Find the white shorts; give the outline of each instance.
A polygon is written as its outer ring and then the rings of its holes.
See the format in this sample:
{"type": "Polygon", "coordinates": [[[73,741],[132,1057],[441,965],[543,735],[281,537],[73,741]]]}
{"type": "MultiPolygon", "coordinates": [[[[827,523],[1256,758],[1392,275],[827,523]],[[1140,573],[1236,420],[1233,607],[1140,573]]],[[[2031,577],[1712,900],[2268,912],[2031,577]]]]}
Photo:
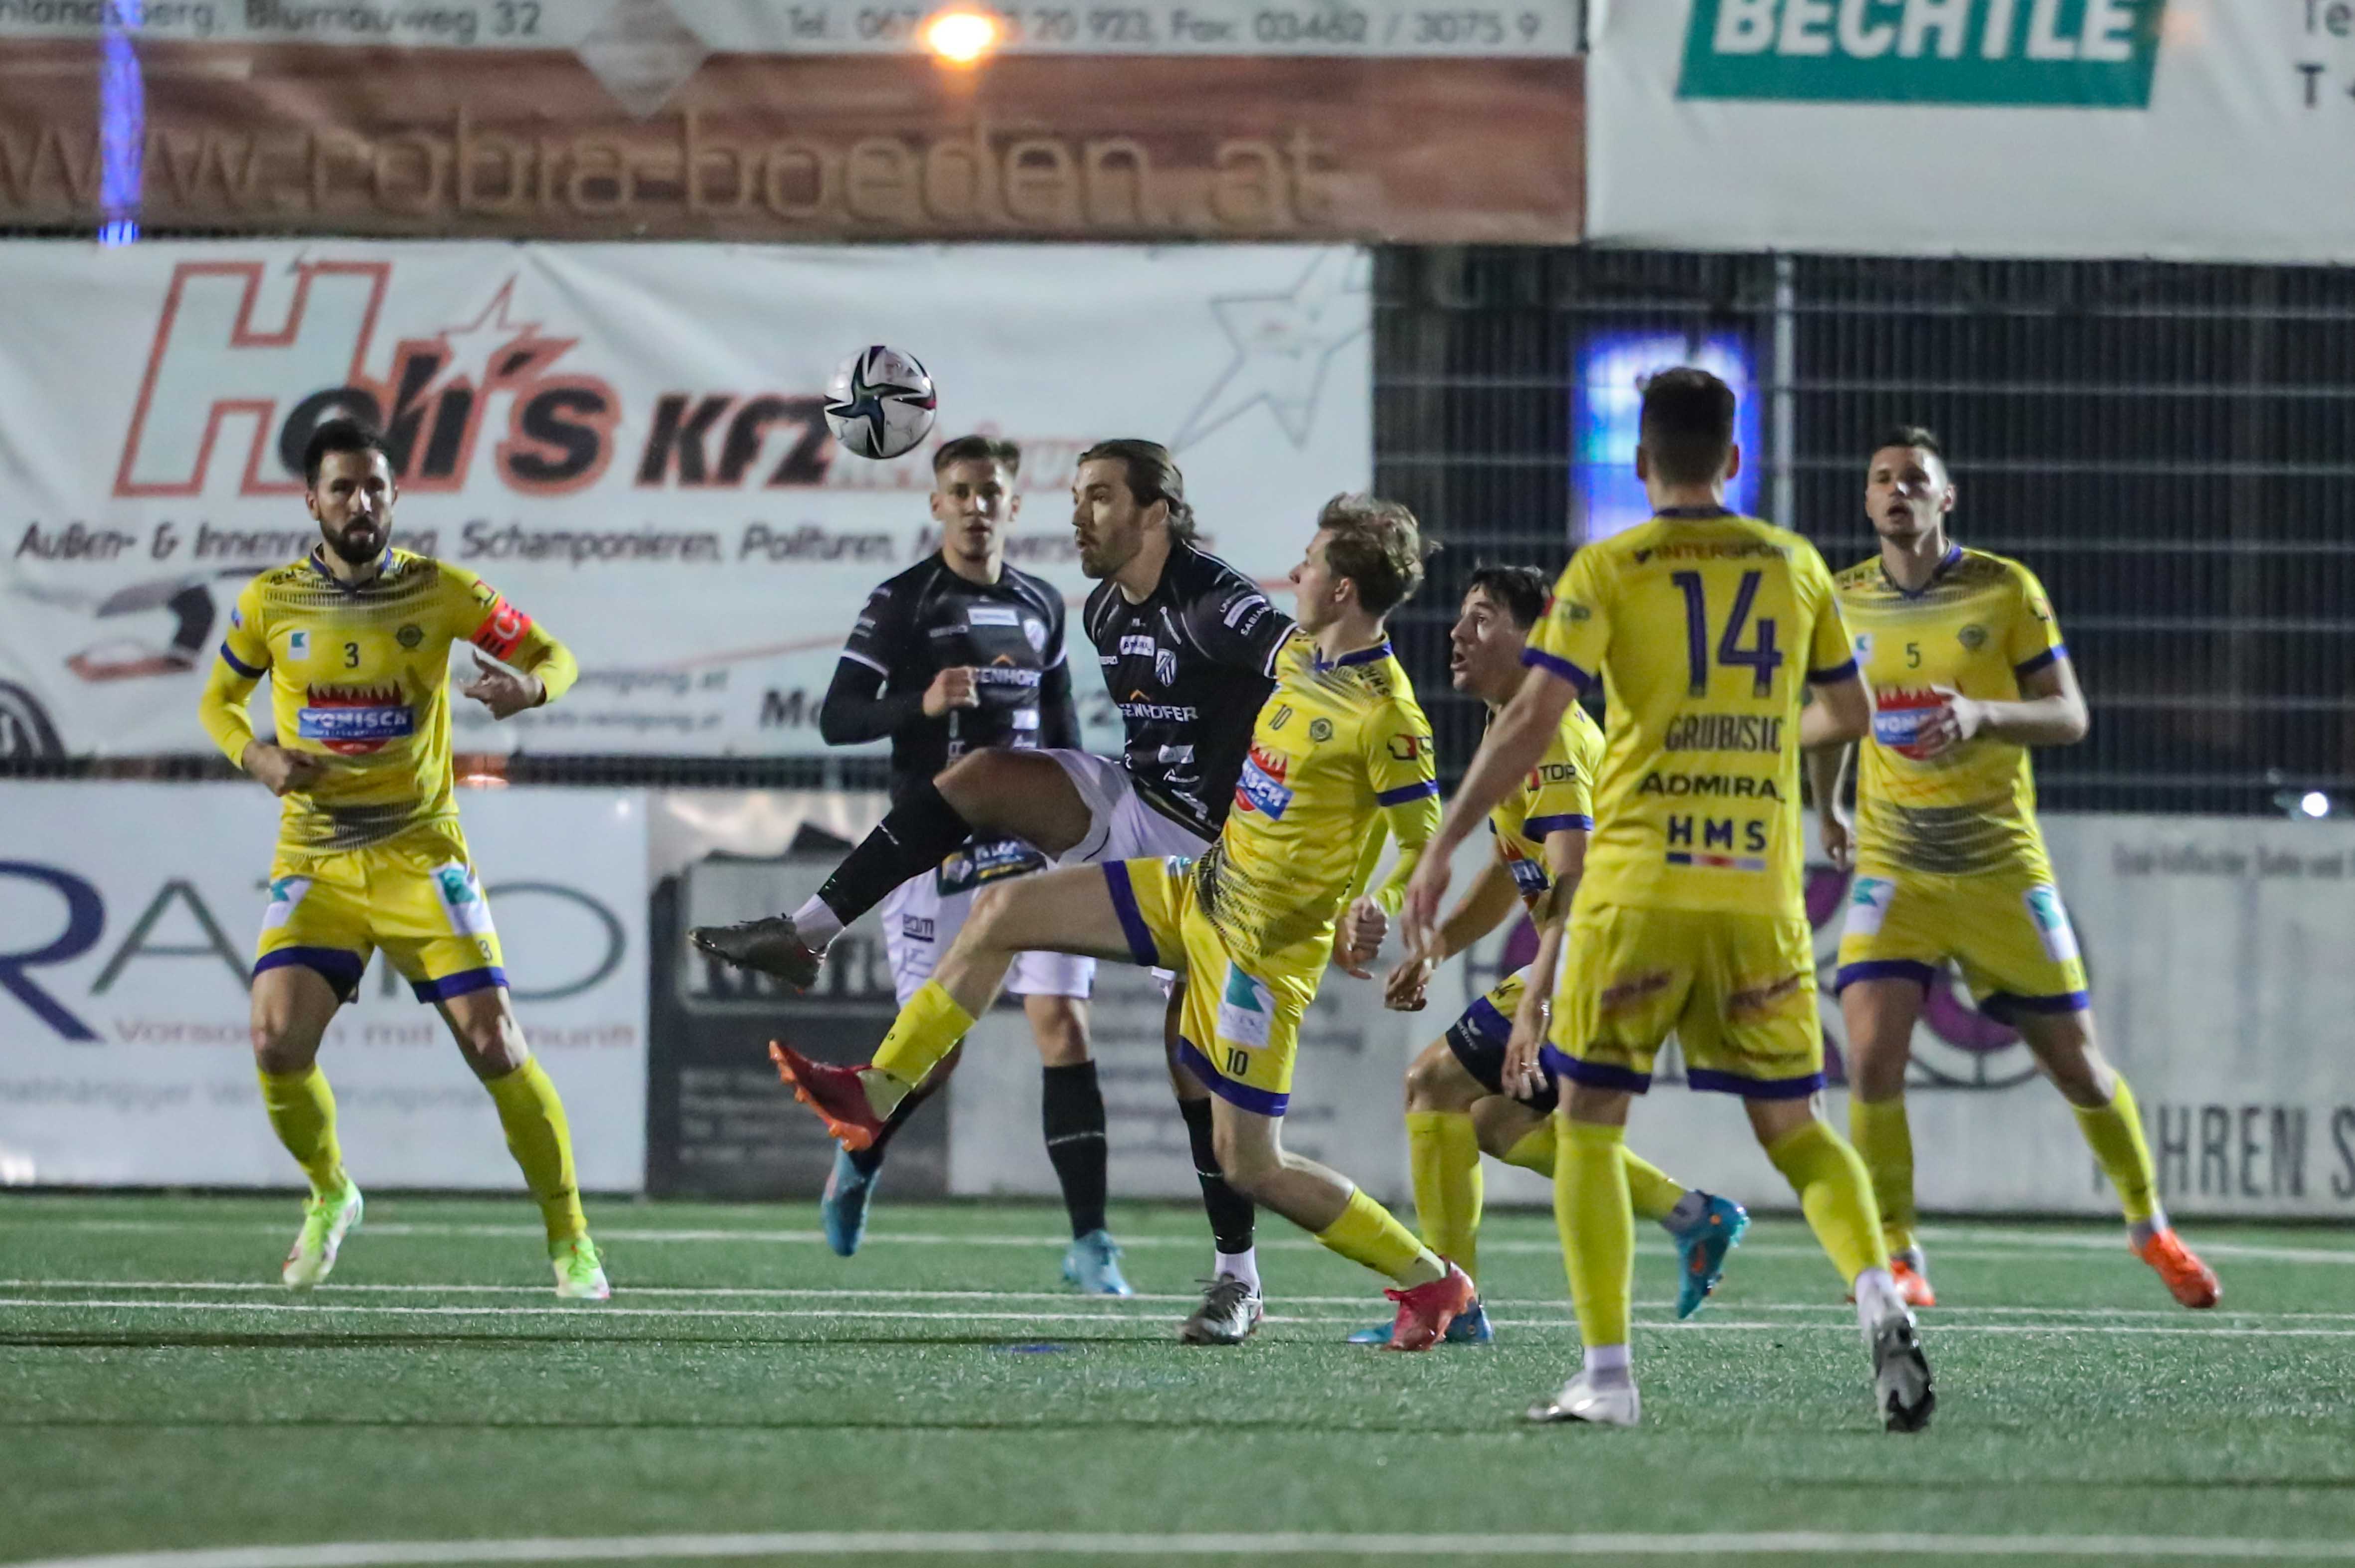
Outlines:
{"type": "Polygon", "coordinates": [[[1209,847],[1209,841],[1150,806],[1136,792],[1132,776],[1117,760],[1078,750],[1052,749],[1042,752],[1061,766],[1091,813],[1091,825],[1082,841],[1060,858],[1058,865],[1068,866],[1173,856],[1190,859],[1200,856],[1209,847]]]}
{"type": "MultiPolygon", "coordinates": [[[[939,893],[935,874],[926,873],[900,885],[886,895],[879,907],[887,958],[891,969],[898,1002],[902,1008],[932,976],[940,956],[947,950],[970,912],[975,892],[970,889],[944,897],[939,893]]],[[[1008,973],[1005,991],[1018,996],[1044,995],[1087,999],[1091,992],[1096,959],[1058,953],[1035,951],[1018,954],[1008,973]]]]}

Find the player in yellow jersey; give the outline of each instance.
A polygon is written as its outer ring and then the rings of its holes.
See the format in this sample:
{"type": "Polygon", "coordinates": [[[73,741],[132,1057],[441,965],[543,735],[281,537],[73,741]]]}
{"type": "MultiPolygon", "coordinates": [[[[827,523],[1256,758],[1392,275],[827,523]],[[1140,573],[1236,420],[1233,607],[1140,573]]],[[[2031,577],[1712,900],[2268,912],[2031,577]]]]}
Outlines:
{"type": "Polygon", "coordinates": [[[1900,1284],[1915,1306],[1934,1304],[1914,1224],[1913,1155],[1903,1096],[1912,1037],[1928,987],[1949,960],[1958,962],[1983,1011],[2015,1028],[2075,1112],[2083,1135],[2121,1200],[2132,1247],[2186,1308],[2215,1306],[2218,1280],[2169,1227],[2133,1093],[2097,1047],[2083,963],[2037,823],[2029,747],[2077,743],[2087,733],[2087,708],[2042,585],[2022,564],[1952,543],[1946,525],[1957,494],[1936,437],[1915,426],[1885,434],[1870,459],[1864,501],[1881,551],[1837,578],[1841,606],[1877,709],[1871,736],[1862,743],[1853,828],[1839,807],[1845,752],[1811,758],[1827,853],[1854,874],[1836,975],[1849,1044],[1851,1136],[1872,1175],[1900,1284]]]}
{"type": "MultiPolygon", "coordinates": [[[[1406,507],[1364,496],[1337,496],[1323,509],[1303,561],[1294,569],[1298,630],[1275,653],[1276,686],[1257,715],[1248,759],[1220,837],[1199,860],[1135,860],[1010,881],[983,891],[955,943],[864,1068],[820,1066],[782,1045],[772,1046],[780,1066],[845,1147],[858,1148],[950,1051],[996,997],[1014,954],[1029,949],[1065,951],[1178,970],[1187,976],[1176,1058],[1210,1093],[1218,1163],[1233,1186],[1314,1234],[1326,1246],[1392,1279],[1398,1309],[1391,1347],[1426,1350],[1475,1299],[1470,1277],[1422,1245],[1391,1214],[1342,1175],[1284,1149],[1279,1129],[1289,1103],[1300,1024],[1334,949],[1337,916],[1372,873],[1386,829],[1400,842],[1400,864],[1374,902],[1391,912],[1439,818],[1430,727],[1386,639],[1385,618],[1418,587],[1423,572],[1420,531],[1406,507]]],[[[1238,1342],[1258,1319],[1258,1294],[1241,1280],[1220,1279],[1234,1298],[1206,1300],[1203,1317],[1227,1325],[1195,1342],[1238,1342]]]]}
{"type": "MultiPolygon", "coordinates": [[[[1604,747],[1603,733],[1582,708],[1572,704],[1542,758],[1487,819],[1496,855],[1439,929],[1436,952],[1408,956],[1389,977],[1386,1001],[1394,1010],[1421,1011],[1436,965],[1463,951],[1526,905],[1540,928],[1538,956],[1476,999],[1410,1066],[1406,1077],[1406,1123],[1418,1221],[1425,1243],[1478,1280],[1477,1236],[1482,1207],[1481,1153],[1552,1177],[1556,1080],[1537,1063],[1561,953],[1561,939],[1593,823],[1591,789],[1604,747]],[[1510,1044],[1517,1042],[1537,1076],[1535,1090],[1516,1096],[1502,1082],[1510,1044]]],[[[1450,641],[1452,684],[1483,700],[1493,716],[1521,683],[1526,639],[1542,613],[1549,579],[1531,567],[1489,567],[1472,573],[1450,641]]],[[[1634,1209],[1668,1230],[1679,1253],[1678,1319],[1697,1312],[1721,1276],[1726,1254],[1748,1226],[1747,1213],[1731,1200],[1689,1190],[1630,1151],[1627,1159],[1634,1209]]],[[[1448,1343],[1486,1343],[1494,1337],[1483,1308],[1477,1302],[1447,1330],[1448,1343]]],[[[1381,1342],[1390,1337],[1387,1324],[1351,1335],[1352,1342],[1381,1342]]]]}
{"type": "Polygon", "coordinates": [[[1869,1179],[1856,1154],[1820,1116],[1823,1055],[1810,933],[1801,890],[1800,750],[1859,736],[1870,719],[1826,567],[1804,538],[1725,509],[1725,485],[1739,471],[1732,391],[1707,372],[1684,367],[1656,375],[1644,391],[1636,468],[1656,514],[1652,521],[1578,551],[1524,655],[1533,669],[1493,726],[1413,878],[1403,912],[1409,943],[1427,949],[1451,852],[1545,753],[1577,691],[1603,683],[1610,714],[1592,840],[1577,891],[1545,1060],[1569,1084],[1560,1125],[1554,1200],[1585,1363],[1530,1419],[1635,1426],[1641,1414],[1629,1357],[1633,1228],[1624,1135],[1632,1096],[1648,1088],[1657,1050],[1675,1032],[1691,1087],[1742,1096],[1754,1131],[1858,1300],[1859,1322],[1874,1361],[1875,1409],[1891,1430],[1918,1430],[1933,1410],[1929,1368],[1891,1273],[1869,1179]]]}
{"type": "Polygon", "coordinates": [[[345,1234],[362,1219],[362,1197],[342,1165],[333,1095],[315,1061],[324,1032],[378,949],[442,1015],[496,1104],[510,1149],[542,1211],[559,1298],[604,1299],[611,1292],[580,1205],[566,1118],[554,1086],[527,1051],[508,999],[498,939],[462,832],[453,796],[448,712],[449,649],[464,641],[523,673],[482,664],[464,691],[501,718],[562,695],[578,673],[570,652],[472,573],[389,546],[397,490],[382,439],[357,424],[336,420],[319,428],[305,451],[306,503],[323,540],[304,560],[261,574],[241,592],[200,704],[201,722],[227,756],[285,802],[251,990],[251,1031],[264,1104],[275,1131],[312,1183],[302,1228],[281,1272],[286,1285],[307,1288],[328,1277],[345,1234]],[[276,741],[257,740],[246,709],[257,683],[270,682],[276,741]]]}

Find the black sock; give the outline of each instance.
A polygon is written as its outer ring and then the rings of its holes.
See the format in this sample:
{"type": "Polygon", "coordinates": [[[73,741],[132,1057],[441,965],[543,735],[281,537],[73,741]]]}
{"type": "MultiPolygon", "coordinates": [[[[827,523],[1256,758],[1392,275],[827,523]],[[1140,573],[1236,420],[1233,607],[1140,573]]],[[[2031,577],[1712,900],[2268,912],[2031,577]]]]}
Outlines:
{"type": "Polygon", "coordinates": [[[932,780],[920,782],[839,864],[816,895],[847,927],[875,906],[893,889],[920,874],[932,870],[972,834],[973,830],[941,794],[932,780]]]}
{"type": "Polygon", "coordinates": [[[1255,1209],[1252,1201],[1231,1187],[1222,1175],[1215,1151],[1211,1104],[1208,1098],[1178,1102],[1188,1131],[1196,1169],[1217,1252],[1228,1255],[1250,1251],[1254,1245],[1255,1209]]]}
{"type": "Polygon", "coordinates": [[[1107,1182],[1106,1118],[1094,1062],[1042,1068],[1042,1122],[1048,1154],[1060,1182],[1074,1238],[1104,1228],[1107,1182]]]}
{"type": "Polygon", "coordinates": [[[963,1044],[961,1040],[893,1110],[868,1149],[849,1153],[852,1165],[863,1173],[870,1174],[882,1164],[886,1147],[922,1105],[944,1086],[961,1058],[963,1044]]]}

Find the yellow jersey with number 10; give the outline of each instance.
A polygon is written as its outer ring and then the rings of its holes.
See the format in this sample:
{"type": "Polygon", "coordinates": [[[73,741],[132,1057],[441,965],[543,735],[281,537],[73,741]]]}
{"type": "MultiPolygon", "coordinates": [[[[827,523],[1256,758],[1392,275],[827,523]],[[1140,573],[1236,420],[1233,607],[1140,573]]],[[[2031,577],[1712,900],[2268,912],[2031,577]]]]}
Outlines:
{"type": "Polygon", "coordinates": [[[1835,584],[1864,677],[1875,694],[1873,735],[1860,746],[1857,853],[1860,870],[1971,874],[2000,867],[2026,867],[2049,877],[2049,863],[2034,814],[2035,794],[2028,748],[1990,736],[1980,736],[1935,757],[1922,757],[1913,745],[1920,721],[1945,701],[1934,689],[1941,686],[1980,700],[2017,701],[2021,679],[2067,656],[2065,645],[2041,584],[2027,567],[2004,556],[1953,546],[1923,589],[1908,593],[1889,577],[1878,556],[1842,572],[1835,584]]]}
{"type": "Polygon", "coordinates": [[[1592,838],[1576,904],[1788,915],[1804,909],[1797,723],[1806,682],[1845,679],[1855,671],[1829,572],[1813,546],[1791,532],[1729,513],[1675,513],[1582,548],[1569,564],[1524,659],[1582,690],[1602,683],[1609,713],[1592,838]]]}

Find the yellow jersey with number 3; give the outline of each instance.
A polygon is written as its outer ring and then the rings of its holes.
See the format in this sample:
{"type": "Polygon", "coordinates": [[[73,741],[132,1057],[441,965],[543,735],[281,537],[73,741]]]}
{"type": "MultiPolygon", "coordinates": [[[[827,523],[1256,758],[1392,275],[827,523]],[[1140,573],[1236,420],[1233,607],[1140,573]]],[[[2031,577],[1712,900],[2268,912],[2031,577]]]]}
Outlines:
{"type": "Polygon", "coordinates": [[[389,549],[378,575],[354,588],[333,578],[315,556],[260,574],[236,600],[204,714],[208,729],[234,762],[251,734],[241,711],[255,683],[268,679],[279,747],[324,757],[326,767],[314,787],[284,797],[280,837],[287,849],[336,852],[369,847],[426,823],[455,823],[448,696],[450,649],[462,641],[539,675],[552,701],[575,674],[571,657],[519,609],[467,569],[409,552],[389,549]]]}
{"type": "Polygon", "coordinates": [[[1934,688],[1945,687],[1979,700],[2018,701],[2022,679],[2066,657],[2065,644],[2042,586],[2028,567],[2006,557],[1955,546],[1921,591],[1909,593],[1889,577],[1878,556],[1841,573],[1835,582],[1860,668],[1874,694],[1874,732],[1860,747],[1856,854],[1859,870],[1971,874],[2002,867],[2024,867],[2049,876],[2049,863],[2036,821],[2033,778],[2027,747],[1982,736],[1933,758],[1920,755],[1915,740],[1921,721],[1945,701],[1934,688]]]}
{"type": "Polygon", "coordinates": [[[1369,836],[1387,825],[1408,858],[1436,833],[1440,809],[1430,726],[1388,641],[1327,662],[1307,635],[1296,632],[1276,653],[1276,686],[1261,709],[1222,834],[1198,863],[1200,906],[1234,961],[1263,980],[1268,960],[1320,973],[1327,960],[1337,916],[1367,855],[1369,836]]]}
{"type": "Polygon", "coordinates": [[[1531,906],[1550,888],[1553,879],[1543,855],[1548,835],[1561,829],[1593,830],[1593,784],[1605,746],[1602,730],[1583,708],[1574,703],[1565,714],[1553,740],[1522,783],[1489,813],[1488,822],[1498,853],[1511,874],[1524,903],[1531,906]]]}
{"type": "Polygon", "coordinates": [[[1577,904],[1788,915],[1804,908],[1797,723],[1806,682],[1845,679],[1855,670],[1829,572],[1813,546],[1794,533],[1730,513],[1675,512],[1580,549],[1562,576],[1524,659],[1582,690],[1602,683],[1609,715],[1592,836],[1577,904]]]}

